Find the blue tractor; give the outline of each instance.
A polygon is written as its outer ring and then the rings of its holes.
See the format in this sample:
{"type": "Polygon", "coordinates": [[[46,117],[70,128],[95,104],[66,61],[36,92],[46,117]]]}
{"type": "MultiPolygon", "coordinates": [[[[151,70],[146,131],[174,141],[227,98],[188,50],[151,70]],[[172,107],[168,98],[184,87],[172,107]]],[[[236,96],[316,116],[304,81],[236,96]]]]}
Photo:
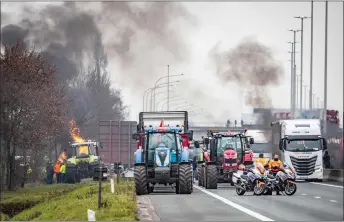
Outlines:
{"type": "Polygon", "coordinates": [[[191,194],[193,191],[192,170],[192,166],[189,160],[189,154],[188,147],[184,146],[185,142],[185,137],[187,134],[187,139],[192,140],[192,132],[187,132],[187,111],[171,111],[167,112],[140,112],[140,121],[138,125],[138,132],[132,135],[134,140],[139,140],[142,145],[135,153],[135,161],[134,174],[136,190],[137,195],[145,195],[153,192],[155,184],[171,185],[175,186],[177,194],[191,194]],[[186,128],[182,125],[167,126],[162,123],[170,117],[174,120],[173,116],[183,117],[183,120],[186,124],[186,128]],[[163,119],[158,127],[151,125],[147,126],[143,125],[145,120],[157,120],[158,118],[163,119]],[[141,135],[144,131],[144,136],[141,135]]]}

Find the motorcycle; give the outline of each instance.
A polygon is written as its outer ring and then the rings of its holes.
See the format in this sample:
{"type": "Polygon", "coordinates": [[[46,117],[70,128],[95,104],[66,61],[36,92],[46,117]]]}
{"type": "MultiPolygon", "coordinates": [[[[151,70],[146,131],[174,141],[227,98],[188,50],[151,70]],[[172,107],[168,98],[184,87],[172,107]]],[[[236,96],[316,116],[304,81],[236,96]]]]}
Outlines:
{"type": "Polygon", "coordinates": [[[265,172],[264,167],[260,166],[256,166],[255,168],[251,168],[246,171],[240,170],[234,173],[233,174],[233,182],[236,189],[236,193],[241,196],[242,195],[243,195],[247,192],[254,192],[254,195],[262,195],[265,190],[265,183],[264,174],[265,172]]]}
{"type": "Polygon", "coordinates": [[[296,180],[295,171],[289,168],[285,169],[280,169],[276,174],[276,176],[274,176],[267,171],[264,175],[265,181],[265,189],[263,193],[267,195],[272,195],[273,190],[274,191],[278,191],[283,192],[287,195],[290,196],[296,193],[297,189],[297,187],[295,181],[296,180]]]}

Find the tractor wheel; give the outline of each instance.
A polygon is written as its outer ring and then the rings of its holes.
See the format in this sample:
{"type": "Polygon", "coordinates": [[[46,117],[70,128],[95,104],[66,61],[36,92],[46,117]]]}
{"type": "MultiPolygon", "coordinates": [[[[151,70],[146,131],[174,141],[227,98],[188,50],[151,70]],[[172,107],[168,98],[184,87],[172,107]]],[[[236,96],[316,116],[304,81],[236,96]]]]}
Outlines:
{"type": "Polygon", "coordinates": [[[81,181],[81,176],[79,171],[76,171],[75,174],[75,183],[80,183],[81,181]]]}
{"type": "Polygon", "coordinates": [[[178,168],[179,173],[178,174],[179,190],[179,194],[191,194],[192,192],[192,169],[191,165],[186,165],[186,164],[184,165],[179,165],[179,170],[178,168]]]}
{"type": "Polygon", "coordinates": [[[202,170],[203,170],[202,165],[198,165],[197,167],[198,181],[198,186],[202,186],[203,179],[202,170]]]}
{"type": "Polygon", "coordinates": [[[66,183],[70,183],[74,184],[75,182],[75,176],[76,172],[74,168],[70,167],[67,167],[66,172],[66,183]]]}
{"type": "Polygon", "coordinates": [[[147,178],[146,167],[144,166],[135,166],[134,172],[135,184],[136,194],[139,195],[144,195],[148,194],[148,187],[147,178]]]}
{"type": "Polygon", "coordinates": [[[206,168],[206,181],[205,188],[208,189],[217,189],[217,166],[215,165],[208,165],[206,168]]]}

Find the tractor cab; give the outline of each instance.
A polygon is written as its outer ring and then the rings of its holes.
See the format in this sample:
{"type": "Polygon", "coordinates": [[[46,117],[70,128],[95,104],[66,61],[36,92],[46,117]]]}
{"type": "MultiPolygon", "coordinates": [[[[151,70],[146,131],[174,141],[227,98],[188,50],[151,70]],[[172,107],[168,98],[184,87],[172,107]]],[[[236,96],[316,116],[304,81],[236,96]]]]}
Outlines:
{"type": "Polygon", "coordinates": [[[243,162],[244,152],[244,144],[242,138],[243,134],[235,134],[228,132],[224,133],[217,133],[213,135],[213,139],[210,140],[210,158],[212,161],[216,161],[219,168],[228,169],[237,169],[238,165],[243,162]]]}
{"type": "Polygon", "coordinates": [[[97,142],[89,140],[89,141],[86,142],[76,143],[71,144],[69,149],[67,151],[67,156],[70,157],[83,158],[87,158],[90,156],[99,156],[99,148],[103,147],[102,146],[99,142],[97,142]]]}

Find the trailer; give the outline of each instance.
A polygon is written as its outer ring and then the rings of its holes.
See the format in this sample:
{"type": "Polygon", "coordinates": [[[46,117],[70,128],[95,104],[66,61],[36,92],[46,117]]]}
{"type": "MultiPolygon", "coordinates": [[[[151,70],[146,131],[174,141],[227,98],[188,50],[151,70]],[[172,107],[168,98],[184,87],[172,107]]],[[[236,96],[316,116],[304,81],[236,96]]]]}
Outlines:
{"type": "Polygon", "coordinates": [[[132,133],[136,131],[137,125],[137,121],[121,121],[107,120],[99,121],[99,142],[101,142],[103,148],[100,151],[100,156],[103,162],[107,164],[112,164],[118,162],[129,167],[133,167],[135,161],[134,158],[134,153],[136,150],[136,143],[132,139],[132,133]]]}

